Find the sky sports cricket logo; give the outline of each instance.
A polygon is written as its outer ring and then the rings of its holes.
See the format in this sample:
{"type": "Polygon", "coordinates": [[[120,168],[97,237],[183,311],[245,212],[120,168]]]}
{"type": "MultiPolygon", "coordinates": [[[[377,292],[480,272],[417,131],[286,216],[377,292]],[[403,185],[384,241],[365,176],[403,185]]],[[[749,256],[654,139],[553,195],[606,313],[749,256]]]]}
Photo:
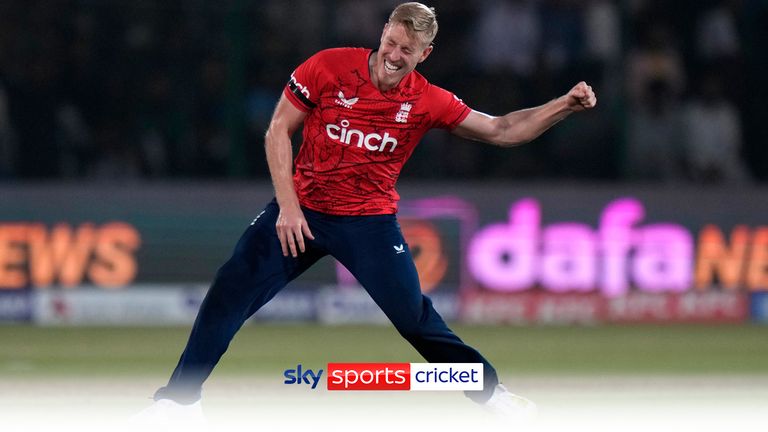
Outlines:
{"type": "Polygon", "coordinates": [[[363,391],[367,390],[414,391],[474,391],[483,389],[483,368],[481,363],[327,363],[327,370],[306,368],[301,363],[297,367],[284,370],[284,384],[308,385],[315,390],[325,373],[327,389],[331,391],[363,391]]]}

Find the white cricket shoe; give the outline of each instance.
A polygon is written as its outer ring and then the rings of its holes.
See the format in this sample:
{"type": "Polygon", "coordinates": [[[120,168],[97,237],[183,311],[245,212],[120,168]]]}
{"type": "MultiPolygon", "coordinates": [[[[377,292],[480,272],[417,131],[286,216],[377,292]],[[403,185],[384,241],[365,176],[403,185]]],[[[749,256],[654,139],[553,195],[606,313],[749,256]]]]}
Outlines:
{"type": "Polygon", "coordinates": [[[502,384],[498,384],[495,388],[491,398],[483,405],[486,410],[496,415],[523,421],[529,421],[535,418],[537,413],[537,408],[535,403],[521,396],[513,394],[502,384]]]}
{"type": "Polygon", "coordinates": [[[208,423],[203,413],[200,400],[188,405],[181,404],[169,399],[159,399],[150,406],[141,411],[129,419],[129,424],[134,425],[188,425],[192,426],[203,427],[208,423]]]}

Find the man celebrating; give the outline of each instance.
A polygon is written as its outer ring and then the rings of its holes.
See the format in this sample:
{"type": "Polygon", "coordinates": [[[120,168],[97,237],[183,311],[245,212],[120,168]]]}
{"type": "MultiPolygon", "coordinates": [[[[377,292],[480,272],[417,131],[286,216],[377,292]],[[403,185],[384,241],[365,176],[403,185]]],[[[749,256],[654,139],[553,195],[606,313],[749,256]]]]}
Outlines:
{"type": "Polygon", "coordinates": [[[199,312],[188,342],[169,383],[155,393],[156,404],[147,410],[198,414],[202,385],[243,323],[291,281],[325,255],[331,255],[344,265],[358,280],[406,340],[429,362],[484,364],[484,390],[466,393],[471,399],[497,412],[529,411],[535,406],[528,400],[510,393],[499,382],[495,369],[479,352],[467,345],[449,329],[428,298],[421,293],[416,268],[396,218],[398,195],[394,187],[401,170],[421,138],[430,128],[444,128],[461,137],[507,147],[527,143],[571,113],[595,107],[596,99],[591,87],[581,81],[565,95],[539,107],[513,112],[497,117],[474,111],[455,95],[428,82],[415,68],[431,54],[438,27],[434,9],[413,1],[396,7],[385,24],[378,49],[346,48],[328,49],[315,54],[294,71],[276,108],[266,136],[266,152],[276,196],[243,234],[230,259],[220,268],[199,312]],[[294,162],[290,138],[303,124],[303,142],[294,162]]]}

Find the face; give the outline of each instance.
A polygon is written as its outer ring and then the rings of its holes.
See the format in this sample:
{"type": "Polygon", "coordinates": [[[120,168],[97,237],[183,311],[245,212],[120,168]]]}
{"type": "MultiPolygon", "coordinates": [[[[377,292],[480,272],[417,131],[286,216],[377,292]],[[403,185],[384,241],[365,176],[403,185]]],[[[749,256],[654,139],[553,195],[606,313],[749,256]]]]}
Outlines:
{"type": "Polygon", "coordinates": [[[424,43],[416,37],[410,37],[404,25],[397,23],[385,25],[375,64],[373,68],[374,82],[382,89],[388,89],[397,85],[403,77],[415,69],[418,64],[425,60],[431,52],[433,47],[424,43]]]}

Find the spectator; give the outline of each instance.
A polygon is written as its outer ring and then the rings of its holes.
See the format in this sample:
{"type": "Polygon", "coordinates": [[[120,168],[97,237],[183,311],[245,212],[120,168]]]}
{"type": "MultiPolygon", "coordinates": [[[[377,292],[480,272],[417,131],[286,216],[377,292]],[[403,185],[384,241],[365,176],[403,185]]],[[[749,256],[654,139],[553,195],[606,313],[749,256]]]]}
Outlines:
{"type": "MultiPolygon", "coordinates": [[[[203,1],[160,2],[12,0],[0,2],[0,173],[0,177],[49,178],[88,176],[96,172],[153,178],[186,177],[266,176],[262,142],[264,124],[271,114],[276,96],[270,92],[302,59],[323,48],[336,45],[376,45],[384,15],[399,0],[266,0],[259,2],[240,2],[224,7],[203,1]],[[107,136],[119,137],[120,143],[105,142],[107,136]],[[119,158],[127,169],[121,174],[119,158]]],[[[625,167],[629,178],[679,178],[684,161],[687,175],[705,182],[701,162],[680,154],[698,143],[689,136],[674,144],[673,124],[702,122],[697,116],[717,116],[716,122],[743,138],[720,138],[737,145],[734,153],[750,163],[754,177],[763,177],[767,156],[764,124],[765,27],[766,6],[759,0],[714,0],[674,2],[659,0],[483,0],[475,2],[433,1],[446,28],[435,42],[442,47],[421,68],[440,85],[456,89],[458,96],[473,100],[482,111],[495,112],[510,106],[535,105],[561,92],[559,74],[577,75],[595,85],[603,100],[588,125],[568,125],[542,137],[536,147],[520,149],[513,158],[499,157],[495,149],[454,142],[446,133],[428,136],[403,175],[439,179],[457,173],[478,177],[544,177],[613,178],[625,167]],[[606,152],[623,132],[628,139],[625,153],[632,157],[652,156],[654,145],[674,159],[660,165],[641,158],[622,166],[619,155],[606,152]],[[698,86],[690,88],[687,82],[701,82],[703,70],[716,74],[729,89],[717,103],[698,86]],[[445,158],[443,148],[452,146],[462,157],[445,158]]],[[[714,178],[730,181],[732,174],[713,174],[714,178]]]]}
{"type": "Polygon", "coordinates": [[[587,3],[584,13],[584,51],[582,60],[585,64],[584,73],[584,79],[594,82],[593,87],[597,88],[600,95],[602,106],[612,106],[619,98],[622,90],[621,55],[621,18],[618,6],[613,0],[592,0],[587,3]]]}
{"type": "Polygon", "coordinates": [[[646,82],[644,91],[638,97],[641,103],[634,106],[628,117],[627,138],[626,171],[628,178],[634,180],[671,182],[683,178],[682,162],[682,150],[680,146],[681,134],[681,122],[677,98],[668,81],[658,78],[646,82]]]}
{"type": "Polygon", "coordinates": [[[536,71],[538,55],[541,44],[541,25],[537,2],[529,0],[514,0],[510,1],[494,0],[487,0],[481,3],[479,17],[474,29],[474,42],[471,46],[470,55],[474,56],[479,67],[488,72],[500,71],[505,73],[510,72],[519,77],[531,77],[536,71]]]}
{"type": "Polygon", "coordinates": [[[86,173],[89,163],[93,160],[95,150],[93,146],[90,130],[85,123],[84,119],[78,108],[71,103],[67,103],[60,106],[56,114],[56,145],[60,151],[60,160],[59,164],[62,177],[81,177],[86,173]]]}
{"type": "MultiPolygon", "coordinates": [[[[627,83],[630,103],[634,105],[647,106],[659,101],[648,101],[643,98],[658,96],[653,92],[649,92],[652,83],[659,81],[663,82],[664,91],[675,97],[680,96],[685,88],[686,76],[680,54],[674,42],[673,34],[667,25],[660,23],[652,23],[641,37],[637,48],[631,50],[628,56],[627,83]]],[[[658,91],[660,86],[656,85],[658,91]]]]}
{"type": "Polygon", "coordinates": [[[703,78],[700,95],[691,100],[684,109],[683,139],[687,172],[691,179],[700,183],[741,183],[749,180],[750,176],[741,157],[742,141],[742,133],[739,115],[736,109],[725,96],[723,86],[717,75],[709,74],[703,78]]]}
{"type": "Polygon", "coordinates": [[[619,60],[621,53],[621,32],[619,11],[616,3],[609,0],[592,0],[587,3],[584,19],[585,57],[590,61],[594,61],[604,65],[610,65],[615,63],[619,60]]]}
{"type": "Polygon", "coordinates": [[[554,72],[555,81],[560,81],[563,75],[572,75],[571,71],[583,56],[584,29],[583,6],[580,1],[570,0],[548,0],[543,3],[541,20],[548,25],[543,33],[543,52],[544,64],[554,72]]]}
{"type": "Polygon", "coordinates": [[[0,84],[0,178],[13,177],[15,173],[16,143],[15,136],[8,113],[7,97],[4,87],[0,84]]]}
{"type": "Polygon", "coordinates": [[[703,13],[699,18],[696,31],[697,53],[702,60],[713,62],[737,58],[740,53],[741,49],[733,1],[726,1],[715,5],[703,13]]]}

